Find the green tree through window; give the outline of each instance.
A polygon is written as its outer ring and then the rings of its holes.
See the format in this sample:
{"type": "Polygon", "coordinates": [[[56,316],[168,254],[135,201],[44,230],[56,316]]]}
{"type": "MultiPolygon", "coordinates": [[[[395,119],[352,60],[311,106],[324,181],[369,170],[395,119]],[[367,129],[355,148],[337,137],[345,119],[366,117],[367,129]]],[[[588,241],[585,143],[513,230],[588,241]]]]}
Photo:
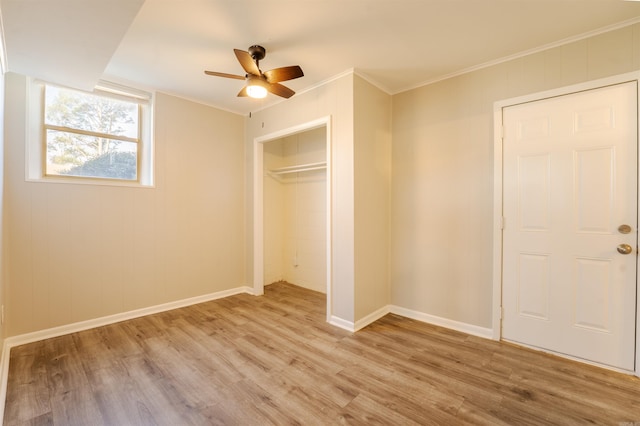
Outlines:
{"type": "Polygon", "coordinates": [[[45,118],[44,123],[46,139],[46,174],[127,180],[137,180],[138,176],[137,172],[140,141],[139,132],[140,109],[137,103],[53,86],[45,86],[45,118]]]}

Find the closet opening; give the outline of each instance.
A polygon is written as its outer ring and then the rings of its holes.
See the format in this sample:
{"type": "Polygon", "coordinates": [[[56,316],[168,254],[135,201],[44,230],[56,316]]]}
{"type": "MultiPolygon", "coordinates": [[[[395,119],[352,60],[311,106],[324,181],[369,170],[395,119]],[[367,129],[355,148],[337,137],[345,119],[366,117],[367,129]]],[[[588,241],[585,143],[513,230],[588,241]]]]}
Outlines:
{"type": "Polygon", "coordinates": [[[307,123],[257,138],[254,142],[254,251],[253,280],[254,294],[260,295],[264,294],[264,286],[281,281],[326,294],[326,309],[327,321],[331,316],[331,167],[330,118],[325,118],[307,123]]]}

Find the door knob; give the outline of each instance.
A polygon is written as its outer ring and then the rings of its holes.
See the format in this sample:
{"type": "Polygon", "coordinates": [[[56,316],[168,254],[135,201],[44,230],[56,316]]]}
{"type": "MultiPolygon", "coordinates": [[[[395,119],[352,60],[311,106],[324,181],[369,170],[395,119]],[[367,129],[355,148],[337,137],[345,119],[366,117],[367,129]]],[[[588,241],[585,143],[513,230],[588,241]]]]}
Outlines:
{"type": "Polygon", "coordinates": [[[622,254],[626,255],[631,253],[632,251],[632,247],[628,244],[621,244],[617,246],[617,251],[621,254],[622,254]]]}
{"type": "Polygon", "coordinates": [[[618,227],[618,231],[622,234],[629,234],[631,231],[632,230],[630,226],[626,224],[623,224],[618,227]]]}

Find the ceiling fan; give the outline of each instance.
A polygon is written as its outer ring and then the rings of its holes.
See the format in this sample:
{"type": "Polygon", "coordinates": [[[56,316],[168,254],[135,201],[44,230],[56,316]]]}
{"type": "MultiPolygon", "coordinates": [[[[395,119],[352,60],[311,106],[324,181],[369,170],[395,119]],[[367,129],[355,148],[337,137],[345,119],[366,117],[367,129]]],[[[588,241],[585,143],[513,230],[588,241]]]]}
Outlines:
{"type": "Polygon", "coordinates": [[[234,79],[245,80],[247,84],[237,95],[239,97],[249,96],[255,98],[264,98],[268,92],[288,99],[296,93],[286,86],[279,84],[280,82],[298,78],[304,75],[302,69],[297,65],[278,68],[263,72],[259,69],[259,61],[265,58],[266,52],[264,47],[257,45],[253,45],[246,51],[234,49],[234,52],[241,65],[246,72],[245,76],[238,75],[205,70],[204,73],[208,75],[234,79]]]}

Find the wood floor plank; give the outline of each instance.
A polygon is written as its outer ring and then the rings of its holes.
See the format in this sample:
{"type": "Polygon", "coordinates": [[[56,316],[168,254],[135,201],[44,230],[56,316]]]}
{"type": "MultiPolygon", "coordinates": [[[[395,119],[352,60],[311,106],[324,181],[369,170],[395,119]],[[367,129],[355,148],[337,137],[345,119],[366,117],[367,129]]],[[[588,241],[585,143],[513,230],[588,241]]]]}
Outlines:
{"type": "MultiPolygon", "coordinates": [[[[51,397],[59,397],[79,389],[88,389],[88,382],[85,371],[82,364],[82,358],[78,352],[73,340],[72,334],[51,339],[44,341],[45,350],[49,356],[45,359],[48,376],[48,385],[51,397]]],[[[71,397],[59,398],[63,402],[68,401],[71,397]]]]}
{"type": "Polygon", "coordinates": [[[51,416],[51,403],[48,388],[44,385],[40,383],[26,383],[22,384],[11,384],[12,388],[17,390],[10,395],[7,395],[6,404],[5,418],[15,419],[16,423],[29,422],[33,419],[38,419],[43,416],[46,418],[51,416]]]}
{"type": "Polygon", "coordinates": [[[374,401],[387,410],[391,410],[418,423],[424,422],[428,419],[444,424],[449,424],[455,420],[455,415],[464,398],[453,396],[448,397],[444,403],[441,398],[434,398],[429,396],[435,389],[428,387],[415,394],[403,384],[399,385],[393,381],[394,373],[392,369],[379,368],[375,369],[351,367],[340,372],[339,376],[345,378],[354,386],[360,390],[359,396],[366,395],[368,400],[374,401]]]}
{"type": "Polygon", "coordinates": [[[104,424],[104,420],[101,414],[96,400],[93,394],[84,389],[76,388],[52,395],[51,403],[53,418],[53,423],[57,425],[75,425],[104,424]]]}
{"type": "Polygon", "coordinates": [[[46,364],[45,353],[42,347],[31,350],[19,350],[12,353],[10,363],[16,367],[9,372],[7,386],[16,387],[22,391],[7,395],[7,408],[12,411],[8,414],[24,420],[39,417],[51,412],[48,374],[46,368],[46,364]]]}
{"type": "Polygon", "coordinates": [[[422,422],[415,422],[392,409],[386,406],[382,405],[377,401],[371,399],[364,394],[360,394],[343,410],[340,416],[340,423],[345,424],[370,425],[401,425],[405,426],[418,425],[436,425],[437,423],[425,415],[422,422]]]}
{"type": "Polygon", "coordinates": [[[640,382],[638,378],[583,364],[501,342],[487,340],[391,314],[354,334],[326,323],[325,295],[282,282],[268,286],[261,298],[243,294],[12,348],[5,408],[5,425],[305,425],[452,425],[463,424],[482,425],[633,424],[640,421],[640,382]]]}
{"type": "Polygon", "coordinates": [[[92,370],[88,376],[92,391],[96,401],[97,405],[105,424],[116,425],[132,424],[149,425],[155,424],[154,418],[142,402],[137,389],[137,384],[128,374],[124,366],[115,367],[92,370]]]}

